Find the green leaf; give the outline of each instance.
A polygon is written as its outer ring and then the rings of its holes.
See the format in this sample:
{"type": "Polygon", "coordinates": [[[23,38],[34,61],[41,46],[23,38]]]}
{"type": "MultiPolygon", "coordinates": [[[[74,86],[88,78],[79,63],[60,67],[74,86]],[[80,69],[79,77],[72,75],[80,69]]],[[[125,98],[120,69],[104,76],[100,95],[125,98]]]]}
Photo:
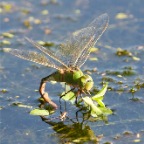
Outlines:
{"type": "Polygon", "coordinates": [[[69,92],[65,94],[65,92],[62,93],[61,96],[63,95],[65,95],[61,98],[66,101],[71,101],[69,102],[74,103],[76,98],[75,93],[73,91],[69,91],[69,92]]]}
{"type": "Polygon", "coordinates": [[[119,13],[114,17],[117,19],[127,19],[129,16],[125,13],[119,13]]]}
{"type": "Polygon", "coordinates": [[[96,100],[98,104],[102,107],[105,107],[105,104],[101,101],[103,100],[96,100]]]}
{"type": "Polygon", "coordinates": [[[109,115],[113,113],[111,109],[104,107],[100,107],[100,109],[103,113],[105,115],[109,115]]]}
{"type": "Polygon", "coordinates": [[[15,36],[13,34],[6,32],[1,34],[4,35],[2,36],[9,38],[13,38],[15,36]]]}
{"type": "Polygon", "coordinates": [[[98,48],[94,47],[92,47],[89,49],[91,53],[99,51],[98,50],[98,48]]]}
{"type": "Polygon", "coordinates": [[[95,57],[92,57],[88,59],[91,61],[97,61],[99,59],[95,57]]]}
{"type": "Polygon", "coordinates": [[[94,117],[98,117],[97,116],[102,114],[102,111],[93,103],[92,99],[87,96],[83,98],[82,98],[86,104],[87,105],[89,106],[91,111],[91,115],[94,117]]]}
{"type": "Polygon", "coordinates": [[[109,83],[105,83],[105,84],[101,90],[94,96],[91,98],[96,101],[99,99],[99,100],[103,100],[103,96],[104,96],[107,90],[108,84],[109,83]]]}
{"type": "Polygon", "coordinates": [[[135,56],[133,56],[132,59],[136,61],[140,61],[140,58],[139,58],[135,56]]]}
{"type": "Polygon", "coordinates": [[[15,102],[13,103],[12,104],[12,105],[24,108],[32,108],[32,106],[27,105],[23,104],[20,102],[15,102]]]}
{"type": "Polygon", "coordinates": [[[30,112],[31,115],[46,116],[50,114],[49,111],[42,109],[37,108],[31,111],[30,112]]]}

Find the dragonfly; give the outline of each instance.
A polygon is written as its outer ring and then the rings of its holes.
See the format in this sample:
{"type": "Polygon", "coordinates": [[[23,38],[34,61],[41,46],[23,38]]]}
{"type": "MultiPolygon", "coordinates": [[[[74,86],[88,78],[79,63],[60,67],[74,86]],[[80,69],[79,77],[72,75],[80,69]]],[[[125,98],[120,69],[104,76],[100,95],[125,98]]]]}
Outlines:
{"type": "Polygon", "coordinates": [[[48,93],[45,91],[46,83],[51,81],[62,82],[63,82],[71,87],[76,88],[77,88],[78,92],[78,95],[87,93],[90,94],[90,90],[94,87],[94,82],[91,76],[82,72],[81,68],[88,58],[90,54],[90,48],[94,47],[99,38],[100,38],[108,26],[109,18],[107,13],[104,13],[98,17],[93,20],[90,24],[83,28],[72,33],[64,42],[65,43],[60,44],[58,48],[54,51],[43,46],[32,40],[33,39],[26,38],[34,47],[41,51],[41,52],[27,50],[15,49],[10,48],[6,51],[13,55],[23,59],[37,63],[47,67],[54,68],[56,71],[48,76],[42,79],[40,83],[39,92],[41,96],[44,100],[45,102],[50,104],[55,108],[57,109],[58,107],[49,97],[48,93]]]}

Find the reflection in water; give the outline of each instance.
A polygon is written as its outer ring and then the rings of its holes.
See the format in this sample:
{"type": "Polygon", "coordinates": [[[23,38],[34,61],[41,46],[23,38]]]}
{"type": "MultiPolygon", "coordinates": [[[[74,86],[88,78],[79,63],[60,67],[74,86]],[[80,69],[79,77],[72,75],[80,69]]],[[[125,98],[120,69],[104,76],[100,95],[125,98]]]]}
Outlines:
{"type": "Polygon", "coordinates": [[[88,113],[83,114],[81,118],[78,113],[83,113],[80,110],[75,113],[75,117],[73,118],[69,118],[66,112],[61,112],[61,115],[60,117],[53,118],[49,118],[44,116],[40,116],[42,120],[43,121],[50,125],[51,127],[56,133],[61,143],[71,142],[76,143],[82,143],[87,142],[98,143],[98,142],[102,136],[103,135],[97,136],[96,136],[94,132],[87,123],[89,121],[93,121],[102,120],[106,122],[107,118],[108,117],[104,117],[94,118],[90,117],[90,114],[88,113]],[[60,121],[61,116],[65,116],[65,121],[60,121]]]}
{"type": "Polygon", "coordinates": [[[88,142],[93,142],[97,143],[99,140],[99,138],[95,135],[93,130],[87,125],[86,125],[82,122],[83,123],[75,122],[71,120],[71,124],[64,124],[64,122],[57,122],[51,121],[45,117],[41,116],[41,119],[48,124],[52,126],[52,129],[59,135],[57,135],[62,143],[69,142],[79,143],[88,142]]]}
{"type": "MultiPolygon", "coordinates": [[[[40,109],[37,110],[47,110],[49,114],[48,114],[46,118],[45,114],[39,113],[40,116],[42,120],[43,121],[50,125],[52,129],[56,132],[56,135],[59,139],[61,143],[69,142],[76,143],[80,143],[89,142],[96,143],[103,137],[101,136],[96,136],[94,132],[91,128],[87,123],[90,122],[102,121],[107,122],[107,115],[112,114],[112,111],[109,109],[105,107],[104,103],[102,103],[102,99],[100,104],[104,104],[102,106],[100,105],[95,102],[94,104],[92,100],[91,99],[90,104],[94,107],[90,107],[90,109],[89,110],[89,105],[85,105],[82,103],[75,104],[76,109],[75,110],[69,105],[68,109],[66,108],[66,102],[64,98],[64,102],[65,104],[62,104],[63,99],[62,101],[61,96],[59,99],[59,108],[60,116],[55,116],[54,113],[57,115],[58,114],[54,108],[50,105],[45,105],[45,101],[39,101],[41,102],[40,109]],[[95,116],[94,116],[90,113],[96,109],[100,109],[102,112],[103,113],[95,116]]],[[[71,98],[69,92],[63,96],[63,98],[66,97],[70,99],[71,101],[71,98]]],[[[75,97],[75,93],[74,92],[70,92],[74,95],[75,97]]],[[[96,97],[95,95],[92,97],[96,97]]],[[[88,101],[90,99],[89,97],[88,101]]]]}

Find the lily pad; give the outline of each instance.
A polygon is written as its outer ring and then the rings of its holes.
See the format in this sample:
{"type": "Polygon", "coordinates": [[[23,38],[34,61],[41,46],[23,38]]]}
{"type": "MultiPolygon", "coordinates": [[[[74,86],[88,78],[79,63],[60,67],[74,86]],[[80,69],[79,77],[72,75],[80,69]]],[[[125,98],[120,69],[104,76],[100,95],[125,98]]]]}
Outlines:
{"type": "Polygon", "coordinates": [[[35,108],[37,109],[32,109],[34,110],[30,111],[30,115],[35,115],[42,116],[46,116],[50,115],[49,111],[43,109],[35,108]]]}

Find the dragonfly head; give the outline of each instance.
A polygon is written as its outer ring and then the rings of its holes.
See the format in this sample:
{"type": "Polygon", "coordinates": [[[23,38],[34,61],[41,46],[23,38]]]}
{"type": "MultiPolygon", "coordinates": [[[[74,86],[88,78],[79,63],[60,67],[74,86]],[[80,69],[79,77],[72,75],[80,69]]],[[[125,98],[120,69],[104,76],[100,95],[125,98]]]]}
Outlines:
{"type": "Polygon", "coordinates": [[[83,75],[81,78],[81,87],[84,91],[89,93],[89,92],[92,88],[94,84],[92,77],[88,75],[83,75]]]}

